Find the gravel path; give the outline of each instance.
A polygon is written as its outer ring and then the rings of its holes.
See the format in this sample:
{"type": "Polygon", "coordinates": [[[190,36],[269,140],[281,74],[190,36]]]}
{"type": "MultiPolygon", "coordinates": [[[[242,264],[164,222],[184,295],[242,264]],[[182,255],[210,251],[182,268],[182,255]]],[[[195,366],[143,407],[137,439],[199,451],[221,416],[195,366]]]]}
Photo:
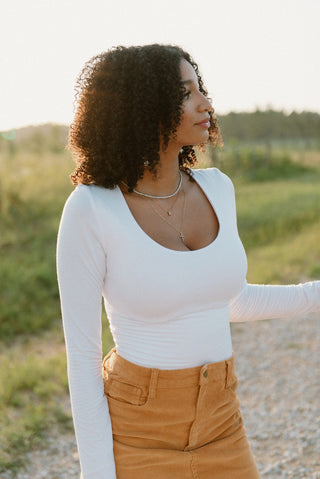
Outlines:
{"type": "MultiPolygon", "coordinates": [[[[320,316],[311,315],[305,319],[274,320],[232,324],[233,345],[236,359],[236,368],[240,384],[238,393],[249,439],[262,479],[320,479],[320,345],[320,316]]],[[[79,479],[78,457],[73,434],[61,435],[56,434],[48,440],[45,450],[31,452],[28,458],[30,462],[25,471],[19,473],[16,479],[79,479]]],[[[4,473],[0,479],[13,479],[11,473],[4,473]]]]}

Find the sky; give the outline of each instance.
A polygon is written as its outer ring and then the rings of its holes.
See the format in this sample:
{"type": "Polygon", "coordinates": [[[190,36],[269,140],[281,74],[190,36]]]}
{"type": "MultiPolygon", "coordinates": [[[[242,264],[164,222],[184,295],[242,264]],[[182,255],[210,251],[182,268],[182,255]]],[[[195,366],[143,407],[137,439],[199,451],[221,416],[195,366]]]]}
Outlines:
{"type": "Polygon", "coordinates": [[[1,5],[0,52],[0,132],[32,124],[39,124],[48,122],[70,124],[73,116],[74,83],[85,62],[94,55],[117,45],[138,45],[152,43],[168,43],[180,45],[190,53],[198,64],[217,113],[272,108],[286,112],[307,110],[320,112],[320,57],[319,53],[320,39],[319,19],[320,15],[320,0],[112,0],[6,0],[1,5]]]}

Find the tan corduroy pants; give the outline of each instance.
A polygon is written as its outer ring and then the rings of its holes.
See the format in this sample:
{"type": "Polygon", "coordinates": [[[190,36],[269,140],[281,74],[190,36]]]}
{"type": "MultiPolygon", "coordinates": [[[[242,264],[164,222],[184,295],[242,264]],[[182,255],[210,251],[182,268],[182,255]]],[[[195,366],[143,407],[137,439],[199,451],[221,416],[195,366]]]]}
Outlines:
{"type": "Polygon", "coordinates": [[[117,475],[117,479],[259,479],[259,474],[248,443],[236,394],[237,380],[234,370],[234,357],[217,363],[211,363],[198,367],[175,370],[162,370],[138,366],[124,359],[113,348],[103,361],[103,372],[105,391],[108,401],[113,431],[114,451],[117,475]]]}

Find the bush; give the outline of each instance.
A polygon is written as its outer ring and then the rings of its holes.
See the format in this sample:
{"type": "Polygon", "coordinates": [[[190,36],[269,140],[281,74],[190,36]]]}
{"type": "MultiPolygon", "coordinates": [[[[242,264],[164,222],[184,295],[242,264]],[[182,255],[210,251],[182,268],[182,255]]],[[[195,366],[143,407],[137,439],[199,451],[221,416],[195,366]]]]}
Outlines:
{"type": "Polygon", "coordinates": [[[220,151],[215,149],[211,150],[210,153],[212,164],[223,170],[227,175],[240,177],[248,181],[260,182],[263,181],[270,181],[287,178],[292,178],[308,172],[314,171],[310,166],[306,166],[291,159],[289,153],[280,151],[276,153],[267,145],[266,147],[258,146],[241,146],[230,146],[220,151]]]}

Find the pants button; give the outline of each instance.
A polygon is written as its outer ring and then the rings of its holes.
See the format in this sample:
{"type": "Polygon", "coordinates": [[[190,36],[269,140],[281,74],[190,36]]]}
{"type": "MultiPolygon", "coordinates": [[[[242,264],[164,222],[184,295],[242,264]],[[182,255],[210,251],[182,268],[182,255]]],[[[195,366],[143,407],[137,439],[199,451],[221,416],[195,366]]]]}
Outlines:
{"type": "Polygon", "coordinates": [[[206,377],[208,376],[208,372],[206,369],[203,373],[203,377],[207,378],[206,377]]]}

